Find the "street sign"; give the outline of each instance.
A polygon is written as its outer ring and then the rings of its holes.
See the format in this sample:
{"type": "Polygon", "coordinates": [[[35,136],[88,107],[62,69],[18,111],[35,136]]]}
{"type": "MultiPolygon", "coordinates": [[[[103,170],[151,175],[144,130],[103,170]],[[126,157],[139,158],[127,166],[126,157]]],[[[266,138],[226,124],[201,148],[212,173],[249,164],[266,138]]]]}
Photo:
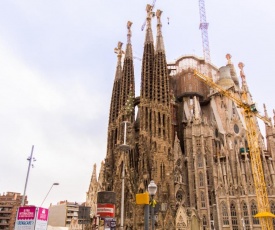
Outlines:
{"type": "Polygon", "coordinates": [[[115,215],[115,205],[113,204],[99,204],[98,202],[97,207],[97,215],[99,215],[101,217],[114,217],[115,215]]]}

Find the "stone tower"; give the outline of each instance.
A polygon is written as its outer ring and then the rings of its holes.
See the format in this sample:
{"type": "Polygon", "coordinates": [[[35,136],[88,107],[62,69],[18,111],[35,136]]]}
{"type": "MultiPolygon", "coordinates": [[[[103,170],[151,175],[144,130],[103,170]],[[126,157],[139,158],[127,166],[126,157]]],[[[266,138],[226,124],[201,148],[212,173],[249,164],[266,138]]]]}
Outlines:
{"type": "MultiPolygon", "coordinates": [[[[196,229],[260,229],[259,220],[253,217],[257,212],[257,204],[246,134],[246,127],[241,109],[232,101],[209,87],[197,79],[193,74],[194,70],[210,76],[214,82],[239,97],[243,89],[249,90],[243,68],[243,64],[239,64],[241,81],[240,83],[234,66],[231,60],[231,55],[226,55],[227,61],[226,65],[219,68],[196,56],[183,56],[167,64],[161,26],[161,10],[156,11],[157,33],[155,43],[150,21],[153,19],[152,6],[147,5],[146,9],[147,13],[146,28],[142,62],[140,96],[135,98],[135,84],[131,37],[131,21],[127,25],[128,31],[126,49],[124,53],[121,41],[115,51],[118,57],[110,109],[107,151],[106,158],[101,170],[102,175],[98,182],[103,190],[116,192],[117,199],[116,210],[117,226],[120,226],[122,169],[125,162],[125,180],[124,229],[144,229],[143,208],[135,204],[135,195],[146,191],[150,180],[154,180],[158,187],[156,198],[158,204],[156,208],[156,229],[179,230],[196,229]],[[127,144],[131,147],[126,153],[121,150],[120,146],[123,142],[124,131],[121,122],[128,121],[127,138],[127,144]]],[[[275,128],[273,124],[272,127],[266,126],[266,146],[258,127],[259,143],[271,210],[275,213],[275,128]]],[[[252,97],[249,92],[250,101],[252,97]]],[[[265,116],[269,117],[266,111],[265,116]]]]}

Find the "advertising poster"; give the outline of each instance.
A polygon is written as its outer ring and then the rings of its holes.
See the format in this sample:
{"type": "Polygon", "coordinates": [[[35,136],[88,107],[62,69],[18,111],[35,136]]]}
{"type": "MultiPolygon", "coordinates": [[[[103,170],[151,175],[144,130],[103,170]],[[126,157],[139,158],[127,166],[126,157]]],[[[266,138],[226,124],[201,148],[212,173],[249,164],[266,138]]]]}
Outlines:
{"type": "Polygon", "coordinates": [[[48,215],[48,209],[47,209],[40,207],[37,210],[37,215],[36,219],[35,230],[45,230],[47,229],[48,215]]]}
{"type": "Polygon", "coordinates": [[[34,207],[19,207],[18,210],[15,225],[15,230],[34,230],[35,225],[36,207],[32,206],[34,207]]]}
{"type": "Polygon", "coordinates": [[[106,218],[104,219],[105,225],[104,223],[105,230],[115,230],[116,228],[116,220],[113,218],[106,218]]]}

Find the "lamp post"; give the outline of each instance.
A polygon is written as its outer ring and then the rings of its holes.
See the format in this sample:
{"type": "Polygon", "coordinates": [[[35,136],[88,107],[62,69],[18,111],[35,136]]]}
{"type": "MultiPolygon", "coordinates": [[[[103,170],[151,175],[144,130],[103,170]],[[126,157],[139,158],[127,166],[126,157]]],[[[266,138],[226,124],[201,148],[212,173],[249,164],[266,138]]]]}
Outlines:
{"type": "Polygon", "coordinates": [[[43,204],[51,190],[53,186],[58,185],[60,184],[58,183],[53,183],[45,197],[40,206],[41,208],[43,204]]]}
{"type": "Polygon", "coordinates": [[[155,202],[154,197],[157,191],[157,186],[153,180],[151,180],[150,184],[148,186],[148,191],[151,197],[151,207],[152,205],[151,210],[151,230],[154,230],[154,223],[155,225],[154,212],[155,202]]]}
{"type": "Polygon", "coordinates": [[[31,155],[31,156],[26,159],[29,161],[29,162],[27,174],[25,183],[23,197],[22,196],[21,206],[24,206],[25,204],[25,198],[27,186],[29,177],[30,169],[31,166],[33,166],[32,164],[32,160],[35,161],[36,161],[34,157],[33,159],[33,154],[34,146],[32,146],[31,155]]]}
{"type": "Polygon", "coordinates": [[[130,146],[126,143],[127,135],[127,124],[129,124],[129,122],[127,121],[123,121],[122,123],[124,126],[124,132],[123,145],[122,143],[119,147],[122,152],[123,150],[122,174],[122,181],[121,198],[121,215],[120,226],[120,230],[123,230],[124,228],[124,199],[125,175],[125,152],[128,152],[130,150],[130,146]]]}

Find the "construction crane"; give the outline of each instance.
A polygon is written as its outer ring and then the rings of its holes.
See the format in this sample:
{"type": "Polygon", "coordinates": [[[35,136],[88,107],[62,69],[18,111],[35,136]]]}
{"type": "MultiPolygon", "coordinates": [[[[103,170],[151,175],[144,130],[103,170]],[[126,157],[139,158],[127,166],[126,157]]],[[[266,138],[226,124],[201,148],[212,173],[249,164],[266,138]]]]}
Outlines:
{"type": "Polygon", "coordinates": [[[241,95],[241,100],[233,94],[217,84],[210,78],[194,70],[194,76],[198,77],[202,81],[216,91],[235,102],[237,106],[243,109],[243,113],[246,127],[247,131],[247,138],[250,156],[253,177],[257,200],[258,208],[258,213],[253,217],[257,217],[260,219],[260,223],[263,230],[273,230],[272,220],[275,216],[270,211],[270,206],[268,200],[268,196],[264,176],[263,167],[262,169],[261,151],[259,146],[259,142],[257,128],[256,120],[255,116],[263,120],[266,124],[270,125],[270,122],[268,118],[260,115],[256,108],[255,103],[250,103],[248,95],[248,90],[246,85],[245,76],[243,72],[243,63],[238,63],[241,70],[241,75],[243,82],[244,86],[241,95]]]}
{"type": "Polygon", "coordinates": [[[199,0],[199,4],[200,22],[199,28],[201,31],[202,41],[204,57],[205,61],[209,63],[211,61],[210,57],[210,53],[208,37],[208,25],[209,25],[206,20],[206,17],[205,4],[204,0],[199,0]]]}
{"type": "MultiPolygon", "coordinates": [[[[151,11],[152,11],[155,5],[156,0],[153,0],[153,1],[151,5],[151,11]]],[[[146,20],[145,20],[141,28],[142,32],[143,31],[146,24],[146,20]]]]}

